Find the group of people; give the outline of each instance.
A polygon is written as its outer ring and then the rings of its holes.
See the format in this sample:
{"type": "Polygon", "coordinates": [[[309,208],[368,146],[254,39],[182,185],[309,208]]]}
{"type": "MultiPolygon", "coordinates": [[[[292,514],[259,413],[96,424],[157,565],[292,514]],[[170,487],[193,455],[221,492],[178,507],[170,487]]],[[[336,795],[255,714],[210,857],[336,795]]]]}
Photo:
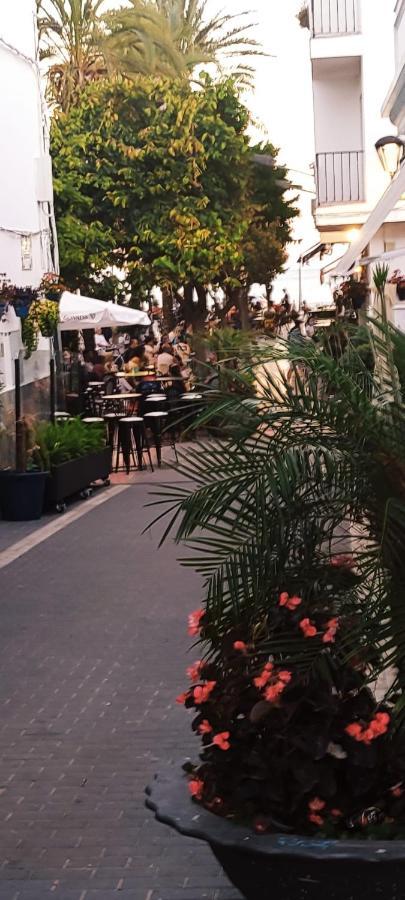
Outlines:
{"type": "Polygon", "coordinates": [[[157,340],[153,333],[148,333],[145,337],[118,335],[115,345],[100,329],[96,329],[94,339],[94,350],[83,351],[83,360],[87,381],[104,381],[106,393],[114,393],[117,388],[117,372],[124,373],[119,379],[119,392],[129,392],[134,390],[131,378],[139,373],[153,374],[173,380],[173,384],[179,393],[185,393],[192,374],[190,366],[191,350],[182,325],[178,325],[169,333],[165,333],[157,340]]]}

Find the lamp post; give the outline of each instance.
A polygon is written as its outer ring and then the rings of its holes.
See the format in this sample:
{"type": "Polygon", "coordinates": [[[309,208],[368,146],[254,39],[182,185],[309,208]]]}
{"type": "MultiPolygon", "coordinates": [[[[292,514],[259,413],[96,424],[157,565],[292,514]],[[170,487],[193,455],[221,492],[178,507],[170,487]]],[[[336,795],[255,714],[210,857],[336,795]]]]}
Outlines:
{"type": "Polygon", "coordinates": [[[400,169],[402,164],[405,160],[405,141],[398,136],[392,135],[381,138],[376,142],[375,147],[384,170],[389,174],[392,180],[400,169]]]}

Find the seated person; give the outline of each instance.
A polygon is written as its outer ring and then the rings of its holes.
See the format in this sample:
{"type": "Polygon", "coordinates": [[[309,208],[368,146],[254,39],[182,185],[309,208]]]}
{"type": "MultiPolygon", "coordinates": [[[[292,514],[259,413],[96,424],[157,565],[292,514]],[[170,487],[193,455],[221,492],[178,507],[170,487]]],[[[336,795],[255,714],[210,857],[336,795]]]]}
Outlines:
{"type": "Polygon", "coordinates": [[[181,375],[180,367],[176,364],[171,366],[169,374],[175,379],[177,379],[170,383],[165,392],[166,396],[169,401],[176,401],[182,394],[186,393],[186,387],[181,375]]]}
{"type": "Polygon", "coordinates": [[[162,376],[168,375],[171,368],[175,363],[175,358],[173,354],[172,348],[170,344],[164,343],[166,344],[162,344],[160,351],[157,357],[157,369],[158,373],[162,376]]]}
{"type": "Polygon", "coordinates": [[[110,348],[110,344],[104,335],[101,328],[95,328],[95,335],[94,340],[96,353],[100,355],[104,355],[110,348]]]}
{"type": "MultiPolygon", "coordinates": [[[[145,353],[143,345],[138,345],[131,354],[130,358],[126,360],[124,364],[124,368],[125,372],[130,373],[137,370],[141,370],[145,367],[146,363],[145,353]]],[[[124,354],[124,360],[126,355],[124,354]]]]}
{"type": "MultiPolygon", "coordinates": [[[[130,363],[133,359],[141,357],[144,351],[143,345],[139,341],[137,337],[132,337],[129,346],[125,351],[123,355],[123,359],[125,364],[130,363]]],[[[133,364],[132,368],[137,368],[137,366],[133,364]]]]}

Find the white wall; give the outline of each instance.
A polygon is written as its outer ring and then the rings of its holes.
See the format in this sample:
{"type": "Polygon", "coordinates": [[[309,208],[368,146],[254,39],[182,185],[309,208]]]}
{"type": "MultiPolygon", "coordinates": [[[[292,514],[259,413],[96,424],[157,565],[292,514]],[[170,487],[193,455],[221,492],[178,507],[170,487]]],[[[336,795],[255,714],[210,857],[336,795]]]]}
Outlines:
{"type": "MultiPolygon", "coordinates": [[[[35,0],[0,0],[0,118],[2,135],[0,143],[0,281],[2,274],[18,285],[38,285],[44,272],[54,268],[49,248],[49,224],[47,204],[39,204],[36,180],[36,160],[47,154],[46,125],[46,108],[41,103],[40,82],[35,65],[36,51],[35,0]],[[23,271],[21,235],[15,232],[32,232],[32,268],[23,271]],[[4,42],[10,45],[31,59],[32,63],[16,55],[4,42]]],[[[52,199],[51,190],[48,185],[48,196],[52,199]]]]}
{"type": "Polygon", "coordinates": [[[405,62],[405,0],[401,0],[401,2],[397,4],[396,10],[395,37],[395,52],[396,74],[398,76],[405,62]]]}
{"type": "Polygon", "coordinates": [[[361,100],[362,93],[360,59],[355,60],[329,60],[314,64],[314,105],[316,153],[322,153],[363,149],[362,105],[361,100]]]}

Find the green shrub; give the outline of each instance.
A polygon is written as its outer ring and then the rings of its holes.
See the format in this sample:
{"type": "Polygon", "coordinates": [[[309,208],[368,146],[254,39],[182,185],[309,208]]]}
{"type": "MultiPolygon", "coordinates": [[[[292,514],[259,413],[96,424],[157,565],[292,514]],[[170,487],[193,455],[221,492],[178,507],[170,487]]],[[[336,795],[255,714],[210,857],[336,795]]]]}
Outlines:
{"type": "Polygon", "coordinates": [[[40,422],[35,429],[35,440],[34,457],[39,468],[49,470],[51,467],[85,455],[99,451],[105,447],[105,433],[103,425],[88,425],[79,418],[75,418],[65,422],[54,424],[47,422],[40,422]]]}

